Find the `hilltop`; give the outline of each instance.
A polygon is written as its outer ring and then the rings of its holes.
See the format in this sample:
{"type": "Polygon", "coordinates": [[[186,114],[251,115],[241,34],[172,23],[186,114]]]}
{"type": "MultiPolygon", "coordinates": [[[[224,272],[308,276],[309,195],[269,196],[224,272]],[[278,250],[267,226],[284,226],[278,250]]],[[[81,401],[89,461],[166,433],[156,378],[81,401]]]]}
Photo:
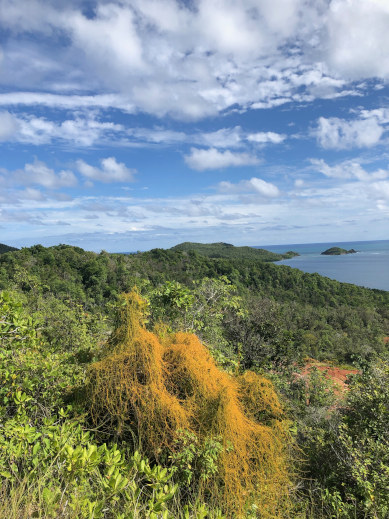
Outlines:
{"type": "Polygon", "coordinates": [[[171,250],[182,251],[195,251],[200,254],[212,258],[242,259],[261,260],[267,262],[279,261],[283,259],[289,259],[300,254],[290,251],[284,254],[280,254],[274,253],[265,249],[259,249],[247,246],[235,246],[228,243],[220,242],[207,244],[190,242],[184,242],[171,248],[171,250]]]}
{"type": "Polygon", "coordinates": [[[13,247],[0,243],[0,254],[2,254],[8,252],[17,251],[18,249],[14,247],[13,247]]]}

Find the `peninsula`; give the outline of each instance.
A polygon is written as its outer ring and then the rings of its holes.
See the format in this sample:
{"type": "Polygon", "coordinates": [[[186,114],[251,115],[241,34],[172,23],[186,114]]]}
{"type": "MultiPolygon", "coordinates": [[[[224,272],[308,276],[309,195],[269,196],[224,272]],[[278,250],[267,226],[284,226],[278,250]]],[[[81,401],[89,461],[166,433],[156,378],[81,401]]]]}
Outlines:
{"type": "Polygon", "coordinates": [[[202,255],[212,258],[244,259],[259,260],[269,262],[279,261],[283,259],[289,259],[299,255],[297,252],[289,251],[283,254],[278,254],[264,249],[245,246],[235,246],[231,244],[222,242],[205,244],[201,243],[185,242],[172,247],[172,250],[189,252],[190,251],[194,251],[202,255]]]}

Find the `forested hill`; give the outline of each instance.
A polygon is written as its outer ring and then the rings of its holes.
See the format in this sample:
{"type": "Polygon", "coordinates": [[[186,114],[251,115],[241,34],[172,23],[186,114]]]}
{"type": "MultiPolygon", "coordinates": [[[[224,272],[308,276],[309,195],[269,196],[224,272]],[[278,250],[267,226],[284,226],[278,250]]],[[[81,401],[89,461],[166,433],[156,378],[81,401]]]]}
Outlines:
{"type": "Polygon", "coordinates": [[[231,258],[211,258],[194,251],[187,252],[174,249],[154,249],[147,252],[130,255],[108,253],[103,251],[99,254],[68,245],[60,245],[46,248],[40,245],[6,253],[0,257],[0,290],[14,283],[27,285],[37,283],[44,284],[57,294],[69,294],[91,305],[98,304],[130,288],[142,280],[147,280],[155,286],[169,280],[174,280],[189,285],[195,280],[225,276],[242,291],[253,291],[257,296],[271,297],[278,301],[308,303],[314,306],[338,307],[343,305],[384,307],[389,304],[389,292],[361,287],[351,284],[343,283],[315,274],[304,273],[297,269],[256,260],[231,258]]]}
{"type": "Polygon", "coordinates": [[[7,252],[19,250],[17,248],[13,247],[0,243],[0,254],[6,253],[7,252]]]}
{"type": "Polygon", "coordinates": [[[298,255],[298,253],[291,251],[284,254],[280,254],[274,253],[265,249],[259,249],[247,246],[234,246],[230,244],[222,242],[208,244],[189,242],[184,242],[171,248],[171,250],[186,251],[195,251],[202,255],[214,258],[242,259],[259,260],[267,262],[272,262],[291,258],[298,255]]]}
{"type": "Polygon", "coordinates": [[[62,245],[47,248],[39,245],[0,255],[0,289],[13,288],[21,290],[27,294],[36,293],[51,295],[60,300],[81,303],[86,310],[94,312],[103,309],[121,293],[128,291],[136,284],[146,294],[171,282],[180,283],[190,291],[205,278],[218,280],[222,276],[237,287],[237,292],[243,299],[248,312],[236,321],[234,330],[226,329],[222,332],[235,341],[248,343],[251,339],[237,337],[243,330],[255,337],[254,329],[262,329],[261,341],[265,341],[269,349],[282,343],[284,337],[289,337],[288,344],[293,346],[290,355],[306,354],[323,358],[334,358],[342,362],[382,349],[383,338],[389,334],[389,292],[369,289],[335,281],[316,274],[310,274],[285,266],[264,262],[260,260],[211,258],[194,251],[155,249],[148,252],[131,255],[87,252],[77,247],[62,245]]]}

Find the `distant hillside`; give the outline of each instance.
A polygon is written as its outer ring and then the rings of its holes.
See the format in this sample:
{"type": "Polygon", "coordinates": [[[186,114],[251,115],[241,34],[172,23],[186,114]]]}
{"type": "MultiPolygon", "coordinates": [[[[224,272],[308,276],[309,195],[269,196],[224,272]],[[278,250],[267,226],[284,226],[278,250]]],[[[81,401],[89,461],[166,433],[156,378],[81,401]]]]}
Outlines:
{"type": "MultiPolygon", "coordinates": [[[[389,291],[373,290],[339,282],[316,274],[309,274],[287,266],[248,257],[210,257],[193,250],[176,250],[157,249],[132,255],[87,252],[78,247],[59,245],[47,248],[40,245],[0,255],[0,290],[18,290],[27,296],[45,294],[42,304],[68,305],[72,308],[79,304],[90,315],[106,311],[121,292],[129,292],[136,284],[146,295],[156,290],[164,301],[163,286],[174,300],[176,286],[173,282],[183,285],[183,294],[199,286],[222,282],[226,278],[234,285],[248,313],[230,322],[228,315],[222,341],[229,341],[232,349],[237,344],[244,343],[248,357],[252,354],[257,360],[279,351],[292,356],[305,355],[321,360],[335,360],[339,363],[348,363],[357,358],[363,359],[388,349],[384,339],[389,336],[389,291]]],[[[262,253],[254,248],[226,246],[231,251],[248,251],[252,254],[262,253]]],[[[36,312],[36,299],[32,298],[32,312],[36,312]]],[[[63,316],[57,321],[62,330],[63,316]]],[[[178,297],[182,288],[178,287],[178,297]]],[[[78,336],[78,328],[73,331],[78,336]]]]}
{"type": "Polygon", "coordinates": [[[18,249],[14,247],[9,246],[0,243],[0,254],[7,253],[5,252],[17,251],[18,249]]]}
{"type": "Polygon", "coordinates": [[[299,255],[296,252],[290,251],[285,254],[277,254],[264,249],[257,249],[252,247],[244,246],[237,247],[227,243],[221,242],[208,244],[188,242],[184,242],[171,248],[172,250],[181,251],[195,251],[204,256],[212,258],[244,259],[261,260],[267,262],[272,262],[291,258],[299,255]]]}

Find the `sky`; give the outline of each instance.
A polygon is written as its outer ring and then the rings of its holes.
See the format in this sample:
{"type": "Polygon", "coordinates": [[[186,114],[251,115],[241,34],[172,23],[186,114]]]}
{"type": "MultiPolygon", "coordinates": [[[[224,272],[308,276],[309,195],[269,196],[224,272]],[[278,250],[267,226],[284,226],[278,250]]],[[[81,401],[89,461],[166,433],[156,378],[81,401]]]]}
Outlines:
{"type": "Polygon", "coordinates": [[[389,239],[389,0],[69,0],[0,0],[0,242],[15,246],[73,244],[88,250],[120,252],[170,247],[184,241],[209,242],[223,241],[239,245],[255,245],[389,239]]]}

